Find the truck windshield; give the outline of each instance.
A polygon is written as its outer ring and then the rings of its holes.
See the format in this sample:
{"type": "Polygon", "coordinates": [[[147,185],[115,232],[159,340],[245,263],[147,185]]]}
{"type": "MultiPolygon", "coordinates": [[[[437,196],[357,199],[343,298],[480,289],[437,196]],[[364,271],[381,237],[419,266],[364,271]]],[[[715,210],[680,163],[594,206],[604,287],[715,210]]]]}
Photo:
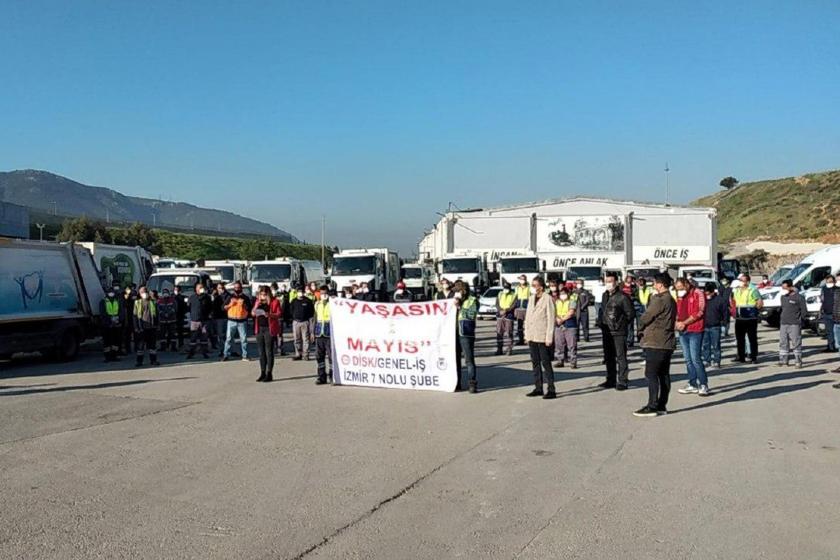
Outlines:
{"type": "Polygon", "coordinates": [[[200,277],[194,274],[192,275],[166,275],[152,276],[147,283],[147,289],[150,291],[157,291],[158,294],[162,294],[163,289],[168,289],[171,293],[175,285],[179,287],[183,295],[190,295],[194,293],[194,287],[196,283],[200,281],[200,277]]]}
{"type": "Polygon", "coordinates": [[[708,269],[683,269],[683,274],[687,277],[699,278],[710,279],[714,277],[712,270],[708,269]]]}
{"type": "Polygon", "coordinates": [[[655,275],[659,273],[659,268],[632,268],[627,270],[626,274],[632,275],[636,278],[652,279],[655,275]]]}
{"type": "Polygon", "coordinates": [[[410,267],[408,268],[402,268],[401,273],[403,279],[422,279],[422,269],[415,267],[410,267]]]}
{"type": "Polygon", "coordinates": [[[251,266],[250,271],[250,277],[252,281],[261,282],[288,281],[291,277],[291,264],[256,264],[251,266]]]}
{"type": "Polygon", "coordinates": [[[218,272],[220,276],[222,281],[226,283],[233,281],[234,267],[231,265],[219,265],[211,267],[218,272]]]}
{"type": "Polygon", "coordinates": [[[443,262],[443,273],[473,273],[478,272],[477,258],[457,258],[455,259],[445,259],[443,262]]]}
{"type": "Polygon", "coordinates": [[[770,278],[770,282],[774,285],[778,285],[784,280],[788,278],[792,270],[792,267],[782,267],[777,270],[770,278]]]}
{"type": "Polygon", "coordinates": [[[602,274],[602,267],[593,267],[581,266],[579,267],[569,267],[566,272],[566,280],[571,281],[579,279],[588,280],[596,280],[600,278],[602,274]]]}
{"type": "Polygon", "coordinates": [[[505,258],[501,259],[501,269],[506,274],[540,272],[539,260],[537,258],[529,257],[523,258],[505,258]]]}
{"type": "Polygon", "coordinates": [[[334,261],[332,274],[335,276],[343,276],[357,274],[375,274],[375,257],[371,255],[365,256],[342,256],[336,257],[334,261]]]}

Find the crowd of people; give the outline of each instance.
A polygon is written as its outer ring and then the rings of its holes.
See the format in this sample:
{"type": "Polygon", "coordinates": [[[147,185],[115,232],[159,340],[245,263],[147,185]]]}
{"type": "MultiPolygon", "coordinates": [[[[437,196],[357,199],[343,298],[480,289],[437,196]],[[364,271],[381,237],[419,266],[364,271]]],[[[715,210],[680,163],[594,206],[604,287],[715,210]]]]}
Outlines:
{"type": "MultiPolygon", "coordinates": [[[[705,397],[711,394],[708,372],[723,368],[721,340],[728,336],[733,323],[736,342],[735,363],[758,363],[758,328],[763,301],[749,274],[741,274],[736,281],[708,282],[701,288],[692,278],[673,279],[665,272],[653,276],[652,286],[644,279],[629,275],[620,282],[616,273],[608,273],[600,281],[604,289],[601,301],[596,301],[583,280],[564,283],[537,277],[530,281],[523,275],[515,287],[504,281],[496,301],[496,355],[513,354],[515,332],[516,345],[528,346],[534,378],[534,389],[526,396],[556,399],[554,369],[568,366],[577,369],[579,343],[589,341],[589,308],[594,307],[596,315],[595,326],[601,330],[605,380],[599,386],[605,389],[627,390],[629,381],[628,349],[639,343],[649,389],[648,403],[633,414],[644,417],[666,414],[671,385],[670,379],[671,360],[678,343],[685,359],[688,383],[677,392],[705,397]]],[[[473,393],[479,391],[474,354],[477,300],[467,283],[459,281],[452,284],[443,280],[434,299],[453,298],[459,308],[457,337],[458,391],[462,386],[461,362],[467,370],[467,389],[473,393]]],[[[807,315],[806,302],[790,280],[785,280],[782,285],[778,364],[787,368],[793,359],[796,368],[803,368],[802,327],[807,315]]],[[[832,320],[829,339],[829,351],[840,336],[840,293],[833,277],[828,277],[823,288],[823,312],[832,320]]]]}
{"type": "MultiPolygon", "coordinates": [[[[666,272],[655,276],[650,286],[646,279],[607,273],[600,281],[604,294],[598,302],[582,280],[564,283],[551,279],[520,277],[515,287],[504,281],[496,302],[496,355],[512,355],[515,346],[528,346],[535,385],[528,397],[556,398],[554,368],[578,369],[578,346],[590,341],[590,308],[595,310],[595,325],[601,332],[605,379],[599,387],[623,391],[629,387],[628,349],[639,342],[650,391],[648,403],[634,414],[641,416],[665,415],[670,391],[670,364],[678,342],[685,360],[689,382],[677,392],[705,397],[711,394],[708,372],[723,368],[721,342],[729,333],[733,319],[736,344],[736,363],[758,363],[758,327],[762,298],[748,275],[743,273],[735,282],[707,283],[701,288],[690,278],[672,279],[666,272]]],[[[255,296],[246,295],[239,281],[229,290],[219,283],[210,290],[201,283],[194,285],[189,296],[182,295],[180,285],[155,294],[144,287],[110,288],[100,308],[105,359],[109,362],[134,353],[136,366],[142,366],[148,353],[150,365],[159,365],[158,352],[185,352],[185,359],[193,359],[198,352],[207,360],[214,351],[223,362],[235,357],[248,361],[248,323],[252,320],[260,367],[259,382],[272,382],[275,357],[288,355],[284,334],[290,331],[293,360],[310,360],[314,348],[318,385],[332,383],[330,298],[340,297],[327,286],[300,285],[288,290],[277,285],[263,286],[255,296]],[[239,355],[232,349],[238,338],[239,355]]],[[[456,356],[458,375],[456,390],[478,391],[475,345],[478,298],[467,282],[441,280],[432,299],[452,299],[457,307],[456,356]]],[[[782,286],[778,365],[803,367],[802,328],[807,312],[804,298],[788,280],[782,286]]],[[[833,277],[828,277],[822,290],[823,316],[829,326],[828,350],[836,350],[835,340],[840,339],[840,293],[833,277]]],[[[377,300],[366,284],[344,288],[339,296],[364,301],[377,300]]],[[[411,302],[412,296],[401,281],[393,295],[393,302],[411,302]]]]}

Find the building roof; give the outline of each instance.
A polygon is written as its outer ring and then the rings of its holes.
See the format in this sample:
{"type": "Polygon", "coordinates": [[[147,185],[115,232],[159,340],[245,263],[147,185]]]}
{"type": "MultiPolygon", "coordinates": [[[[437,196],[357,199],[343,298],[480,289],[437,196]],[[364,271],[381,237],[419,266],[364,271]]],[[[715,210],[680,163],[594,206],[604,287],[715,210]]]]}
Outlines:
{"type": "Polygon", "coordinates": [[[533,207],[575,202],[591,202],[623,204],[665,209],[665,208],[695,210],[699,212],[706,211],[714,211],[714,209],[709,207],[703,207],[634,201],[632,200],[608,198],[609,197],[583,196],[576,196],[556,198],[501,206],[481,208],[471,208],[457,211],[458,213],[479,212],[489,212],[533,207]]]}

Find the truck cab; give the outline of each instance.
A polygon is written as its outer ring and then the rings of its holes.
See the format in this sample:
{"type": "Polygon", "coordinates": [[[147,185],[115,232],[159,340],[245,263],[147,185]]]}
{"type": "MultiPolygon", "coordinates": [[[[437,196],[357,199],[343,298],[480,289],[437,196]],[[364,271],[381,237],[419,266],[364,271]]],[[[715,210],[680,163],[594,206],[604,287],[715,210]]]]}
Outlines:
{"type": "Polygon", "coordinates": [[[262,286],[271,286],[272,283],[276,283],[280,289],[289,290],[300,284],[305,283],[306,279],[299,261],[295,259],[285,258],[279,258],[277,259],[251,262],[248,270],[248,274],[251,294],[257,294],[262,286]]]}
{"type": "Polygon", "coordinates": [[[708,282],[718,282],[718,276],[717,271],[714,267],[698,266],[683,266],[678,269],[678,277],[687,278],[694,281],[697,287],[702,289],[708,282]]]}
{"type": "Polygon", "coordinates": [[[235,260],[207,260],[204,264],[203,269],[215,271],[218,275],[220,282],[224,284],[227,289],[229,285],[237,281],[241,282],[245,285],[248,281],[247,276],[247,261],[235,260]]]}
{"type": "Polygon", "coordinates": [[[396,252],[386,249],[352,249],[342,251],[334,256],[331,274],[331,280],[336,290],[340,292],[346,288],[355,285],[367,284],[370,292],[376,295],[378,301],[389,301],[391,295],[396,288],[400,272],[399,258],[396,252]]]}
{"type": "Polygon", "coordinates": [[[418,300],[426,300],[431,297],[432,283],[432,272],[429,267],[419,263],[411,263],[402,265],[400,276],[408,292],[412,294],[413,299],[418,300]]]}
{"type": "Polygon", "coordinates": [[[489,283],[489,277],[487,269],[482,258],[478,256],[450,256],[442,259],[439,265],[439,280],[446,280],[452,283],[458,280],[462,280],[470,285],[474,293],[479,294],[483,293],[486,289],[489,283]]]}
{"type": "Polygon", "coordinates": [[[526,256],[506,256],[499,259],[499,265],[500,284],[506,282],[512,286],[517,284],[520,276],[525,275],[529,284],[537,277],[542,275],[545,270],[545,266],[536,255],[530,255],[526,256]]]}

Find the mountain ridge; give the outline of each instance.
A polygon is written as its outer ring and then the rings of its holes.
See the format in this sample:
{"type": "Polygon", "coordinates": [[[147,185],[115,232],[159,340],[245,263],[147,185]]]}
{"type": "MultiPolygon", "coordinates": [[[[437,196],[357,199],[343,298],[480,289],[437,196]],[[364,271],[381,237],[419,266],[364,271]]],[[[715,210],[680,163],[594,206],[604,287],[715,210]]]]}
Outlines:
{"type": "Polygon", "coordinates": [[[205,208],[186,202],[171,202],[123,194],[114,188],[87,185],[48,171],[31,169],[0,172],[0,201],[22,205],[34,209],[71,217],[84,215],[93,218],[127,223],[136,222],[166,227],[264,235],[290,242],[299,241],[293,235],[273,225],[224,210],[205,208]]]}

